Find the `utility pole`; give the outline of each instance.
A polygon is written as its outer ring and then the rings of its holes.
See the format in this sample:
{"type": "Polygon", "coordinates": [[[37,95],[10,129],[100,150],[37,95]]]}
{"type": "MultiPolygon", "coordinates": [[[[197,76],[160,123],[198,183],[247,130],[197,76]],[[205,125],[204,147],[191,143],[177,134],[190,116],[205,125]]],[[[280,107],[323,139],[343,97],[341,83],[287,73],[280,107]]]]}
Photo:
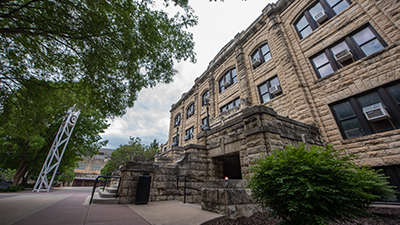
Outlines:
{"type": "Polygon", "coordinates": [[[44,164],[38,178],[36,183],[32,192],[36,192],[45,191],[49,192],[60,163],[69,140],[78,118],[81,112],[73,107],[71,107],[68,111],[59,129],[51,148],[44,164]],[[52,177],[49,183],[47,175],[52,172],[52,177]],[[60,153],[59,149],[62,149],[60,153]]]}

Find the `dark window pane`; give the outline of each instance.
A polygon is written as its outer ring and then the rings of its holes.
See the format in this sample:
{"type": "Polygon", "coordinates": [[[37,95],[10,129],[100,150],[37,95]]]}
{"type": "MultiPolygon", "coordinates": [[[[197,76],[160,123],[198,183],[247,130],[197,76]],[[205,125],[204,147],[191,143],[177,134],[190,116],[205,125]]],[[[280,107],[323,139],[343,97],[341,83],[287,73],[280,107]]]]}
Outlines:
{"type": "Polygon", "coordinates": [[[330,64],[328,64],[324,66],[319,68],[318,71],[321,77],[321,78],[326,76],[334,72],[330,64]]]}
{"type": "Polygon", "coordinates": [[[355,114],[349,102],[347,101],[333,106],[334,111],[335,111],[338,118],[340,120],[355,116],[355,114]]]}
{"type": "Polygon", "coordinates": [[[374,129],[378,132],[382,132],[395,129],[393,126],[393,125],[389,119],[382,119],[384,120],[374,121],[372,122],[374,129]]]}
{"type": "Polygon", "coordinates": [[[235,106],[239,106],[240,104],[240,99],[241,98],[235,100],[235,106]]]}
{"type": "Polygon", "coordinates": [[[395,85],[394,85],[388,88],[388,90],[394,98],[396,100],[397,104],[400,104],[400,83],[395,85]]]}
{"type": "Polygon", "coordinates": [[[369,28],[367,28],[363,30],[354,35],[353,37],[357,44],[360,46],[371,40],[375,38],[375,36],[369,28]]]}
{"type": "Polygon", "coordinates": [[[381,43],[376,39],[375,39],[360,47],[365,54],[367,56],[376,52],[382,49],[383,49],[383,47],[381,43]]]}
{"type": "Polygon", "coordinates": [[[342,1],[334,7],[333,8],[333,9],[335,12],[337,14],[341,12],[349,6],[348,2],[344,0],[342,1]]]}
{"type": "Polygon", "coordinates": [[[366,95],[363,96],[358,98],[358,100],[360,103],[362,108],[379,103],[381,102],[381,100],[378,95],[377,92],[373,92],[373,93],[366,95]]]}
{"type": "Polygon", "coordinates": [[[308,26],[308,27],[300,32],[300,33],[303,38],[307,36],[311,33],[312,33],[312,30],[310,26],[308,26]]]}
{"type": "MultiPolygon", "coordinates": [[[[346,120],[341,122],[343,128],[346,134],[346,130],[347,131],[352,131],[353,134],[354,132],[354,130],[358,130],[362,132],[362,129],[360,124],[357,118],[353,118],[353,119],[346,120]]],[[[348,133],[350,132],[347,132],[348,133]]]]}
{"type": "Polygon", "coordinates": [[[298,22],[296,26],[299,31],[303,30],[305,27],[309,26],[309,24],[306,18],[305,17],[304,15],[298,22]]]}

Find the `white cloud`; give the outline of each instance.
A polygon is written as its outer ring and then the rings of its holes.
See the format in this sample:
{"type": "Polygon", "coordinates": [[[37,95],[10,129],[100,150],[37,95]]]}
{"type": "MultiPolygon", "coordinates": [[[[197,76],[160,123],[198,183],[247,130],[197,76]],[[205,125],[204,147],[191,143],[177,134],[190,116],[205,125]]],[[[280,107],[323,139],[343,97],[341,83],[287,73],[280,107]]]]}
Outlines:
{"type": "Polygon", "coordinates": [[[222,2],[210,2],[207,0],[190,0],[190,4],[193,8],[199,18],[199,24],[195,27],[188,30],[194,34],[195,47],[195,51],[197,55],[197,63],[182,62],[174,66],[180,72],[174,78],[173,82],[169,84],[158,84],[155,88],[142,90],[139,95],[134,107],[128,110],[126,115],[121,118],[117,118],[111,121],[111,125],[102,136],[104,140],[109,140],[108,148],[117,148],[119,145],[128,143],[130,136],[141,137],[143,144],[149,144],[156,138],[159,143],[163,143],[167,141],[169,125],[169,111],[172,104],[178,101],[183,93],[188,91],[193,86],[195,78],[198,77],[206,70],[209,63],[216,55],[235,35],[248,27],[261,13],[265,6],[269,3],[275,1],[265,0],[229,0],[222,2]]]}

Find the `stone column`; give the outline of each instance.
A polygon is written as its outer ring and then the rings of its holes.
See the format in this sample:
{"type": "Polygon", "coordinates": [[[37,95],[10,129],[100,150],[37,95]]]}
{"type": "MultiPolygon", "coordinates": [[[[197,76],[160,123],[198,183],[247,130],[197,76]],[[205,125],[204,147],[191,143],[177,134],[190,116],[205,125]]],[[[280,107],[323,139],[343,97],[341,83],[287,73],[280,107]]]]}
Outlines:
{"type": "Polygon", "coordinates": [[[240,87],[240,91],[241,105],[247,108],[251,106],[252,105],[251,100],[249,84],[247,72],[245,64],[245,59],[242,46],[240,33],[236,35],[234,39],[235,43],[235,49],[237,68],[237,73],[240,87]]]}

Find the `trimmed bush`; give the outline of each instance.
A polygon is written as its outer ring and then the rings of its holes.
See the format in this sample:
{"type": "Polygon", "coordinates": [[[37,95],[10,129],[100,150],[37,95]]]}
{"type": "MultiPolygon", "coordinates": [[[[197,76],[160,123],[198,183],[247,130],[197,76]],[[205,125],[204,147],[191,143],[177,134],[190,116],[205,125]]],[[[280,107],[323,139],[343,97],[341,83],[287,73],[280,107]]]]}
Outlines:
{"type": "Polygon", "coordinates": [[[254,173],[248,186],[252,189],[254,199],[263,206],[271,209],[270,216],[282,218],[284,224],[305,224],[309,225],[316,224],[325,224],[329,222],[352,221],[352,218],[371,216],[366,210],[373,201],[381,200],[394,193],[385,178],[369,167],[354,164],[355,155],[345,155],[344,150],[335,150],[329,145],[324,147],[314,146],[308,149],[305,145],[300,143],[299,147],[286,146],[284,150],[276,150],[270,155],[258,160],[256,166],[251,168],[254,173]]]}

